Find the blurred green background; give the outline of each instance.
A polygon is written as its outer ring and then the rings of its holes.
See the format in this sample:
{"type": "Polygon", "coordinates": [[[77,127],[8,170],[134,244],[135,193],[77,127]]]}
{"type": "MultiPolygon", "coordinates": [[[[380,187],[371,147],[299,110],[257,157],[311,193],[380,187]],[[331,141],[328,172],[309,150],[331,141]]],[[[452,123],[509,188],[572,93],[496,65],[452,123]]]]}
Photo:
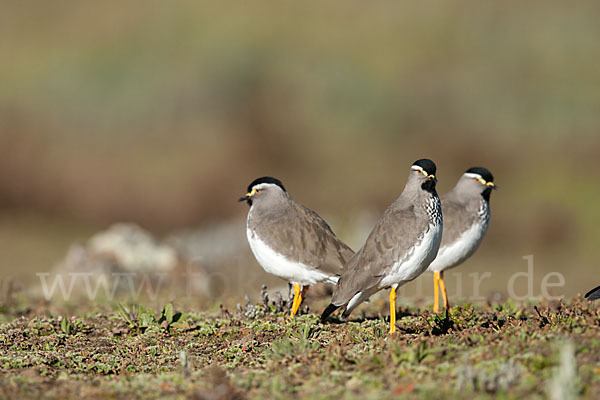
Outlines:
{"type": "MultiPolygon", "coordinates": [[[[243,236],[247,207],[235,202],[252,179],[266,174],[281,178],[294,198],[323,215],[342,239],[357,249],[379,215],[402,190],[410,163],[425,156],[437,161],[440,194],[450,189],[464,170],[477,164],[491,169],[501,190],[493,194],[491,227],[480,251],[456,272],[492,271],[494,278],[483,281],[481,294],[505,293],[508,277],[528,267],[522,256],[535,255],[534,292],[538,296],[543,275],[554,270],[564,274],[566,284],[552,293],[573,296],[600,282],[597,265],[600,224],[600,181],[597,174],[600,164],[600,3],[594,2],[400,2],[176,2],[4,1],[0,15],[0,256],[2,278],[35,283],[35,272],[48,271],[64,257],[70,244],[82,240],[117,221],[134,221],[161,238],[176,230],[234,223],[243,236]]],[[[241,267],[260,280],[264,273],[252,259],[241,267]]],[[[418,279],[430,294],[430,274],[418,279]]],[[[239,301],[245,293],[233,291],[227,297],[239,301]]],[[[467,297],[472,290],[465,280],[463,292],[467,297]]]]}

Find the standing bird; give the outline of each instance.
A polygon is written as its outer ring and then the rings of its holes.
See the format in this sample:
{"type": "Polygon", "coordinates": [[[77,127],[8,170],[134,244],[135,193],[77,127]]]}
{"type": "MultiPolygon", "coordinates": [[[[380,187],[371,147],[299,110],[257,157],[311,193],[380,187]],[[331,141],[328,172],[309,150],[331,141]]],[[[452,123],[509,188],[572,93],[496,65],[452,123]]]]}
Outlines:
{"type": "Polygon", "coordinates": [[[440,201],[436,191],[436,165],[429,159],[420,159],[411,166],[407,182],[401,195],[387,208],[382,217],[371,232],[362,248],[353,256],[343,270],[333,295],[330,305],[326,308],[321,317],[322,322],[337,308],[344,306],[343,318],[347,317],[357,306],[379,290],[392,287],[389,297],[390,305],[390,333],[395,332],[395,311],[396,289],[405,283],[413,280],[426,270],[437,254],[442,235],[442,215],[440,201]]]}
{"type": "Polygon", "coordinates": [[[488,227],[490,216],[489,200],[492,189],[497,189],[493,176],[486,168],[474,167],[467,170],[461,177],[453,189],[441,197],[442,209],[444,217],[444,230],[442,240],[438,254],[434,261],[429,265],[428,270],[434,273],[434,304],[433,309],[435,313],[439,312],[439,289],[441,289],[445,310],[449,307],[446,288],[443,278],[443,274],[445,270],[459,265],[472,255],[477,249],[481,243],[488,227]]]}
{"type": "Polygon", "coordinates": [[[262,177],[253,181],[248,187],[248,191],[239,201],[246,201],[250,207],[247,219],[247,238],[254,256],[265,271],[280,277],[294,284],[294,299],[292,304],[291,317],[296,314],[310,285],[322,282],[333,284],[337,283],[342,268],[354,252],[335,235],[328,224],[316,213],[293,200],[287,192],[280,180],[270,177],[262,177]]]}

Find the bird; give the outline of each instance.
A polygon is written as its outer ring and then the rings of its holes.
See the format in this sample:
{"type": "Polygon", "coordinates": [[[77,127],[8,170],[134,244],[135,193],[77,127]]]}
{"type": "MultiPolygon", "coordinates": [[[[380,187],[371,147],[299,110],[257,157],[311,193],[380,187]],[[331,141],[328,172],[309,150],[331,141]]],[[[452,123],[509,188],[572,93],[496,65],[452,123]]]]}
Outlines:
{"type": "Polygon", "coordinates": [[[436,191],[436,164],[428,159],[419,159],[412,164],[406,184],[401,194],[385,211],[383,215],[370,233],[364,245],[352,257],[345,266],[334,290],[331,302],[321,315],[321,321],[325,321],[330,314],[340,307],[346,306],[342,316],[346,319],[358,305],[380,290],[390,288],[390,334],[395,333],[395,310],[396,288],[414,279],[424,272],[437,253],[441,241],[443,224],[440,200],[436,191]]]}
{"type": "Polygon", "coordinates": [[[472,167],[465,171],[453,189],[441,196],[442,211],[444,218],[444,227],[441,244],[437,256],[427,269],[433,273],[434,281],[434,304],[433,309],[434,313],[439,313],[439,290],[441,290],[445,311],[449,308],[446,286],[443,279],[444,270],[457,266],[473,255],[480,245],[488,228],[490,216],[490,199],[491,191],[497,189],[492,172],[482,167],[472,167]]]}
{"type": "Polygon", "coordinates": [[[289,194],[280,180],[269,176],[256,178],[248,187],[247,192],[239,201],[246,201],[250,208],[247,217],[246,230],[248,242],[256,259],[265,271],[286,280],[294,286],[294,298],[291,311],[291,317],[295,316],[310,285],[320,282],[336,284],[342,268],[354,253],[352,249],[338,238],[324,219],[315,212],[296,202],[289,194]]]}
{"type": "Polygon", "coordinates": [[[589,300],[591,301],[600,299],[600,286],[599,286],[595,288],[586,293],[584,297],[589,300]]]}

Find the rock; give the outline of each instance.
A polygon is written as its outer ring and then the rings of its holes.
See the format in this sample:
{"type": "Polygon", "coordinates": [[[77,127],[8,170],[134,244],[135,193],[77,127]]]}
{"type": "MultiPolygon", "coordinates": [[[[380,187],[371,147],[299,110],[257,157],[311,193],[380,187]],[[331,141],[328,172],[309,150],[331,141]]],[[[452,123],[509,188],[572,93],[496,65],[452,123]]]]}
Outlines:
{"type": "Polygon", "coordinates": [[[176,250],[171,246],[160,243],[153,238],[151,234],[134,224],[117,223],[106,230],[98,233],[91,237],[85,245],[75,244],[70,248],[64,261],[61,266],[61,270],[72,272],[87,272],[100,273],[123,272],[158,273],[171,271],[175,269],[180,259],[176,250]]]}
{"type": "Polygon", "coordinates": [[[112,226],[107,230],[99,233],[95,235],[89,240],[87,248],[92,255],[103,255],[110,258],[123,270],[130,272],[167,272],[173,270],[176,266],[178,261],[178,257],[175,249],[170,246],[158,243],[149,233],[138,226],[133,224],[129,224],[119,223],[112,226]]]}

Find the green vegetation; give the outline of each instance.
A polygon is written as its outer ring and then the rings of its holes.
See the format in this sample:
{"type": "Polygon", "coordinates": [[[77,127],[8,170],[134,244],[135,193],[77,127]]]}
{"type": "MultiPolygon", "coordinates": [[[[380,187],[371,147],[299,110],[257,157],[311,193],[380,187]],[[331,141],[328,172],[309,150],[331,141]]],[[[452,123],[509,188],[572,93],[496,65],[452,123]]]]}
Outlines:
{"type": "Polygon", "coordinates": [[[398,333],[388,337],[384,318],[352,320],[343,324],[334,318],[331,323],[321,324],[316,314],[304,314],[291,321],[286,314],[253,304],[254,318],[246,317],[242,309],[232,313],[225,309],[211,313],[178,313],[168,304],[159,312],[136,305],[116,305],[117,312],[95,311],[82,316],[26,315],[0,326],[0,396],[67,398],[91,397],[128,398],[257,398],[343,398],[354,399],[405,398],[546,398],[551,386],[570,390],[572,395],[593,398],[600,396],[600,308],[579,299],[566,304],[561,303],[518,306],[510,303],[478,307],[467,305],[453,307],[446,316],[433,315],[427,310],[404,308],[399,311],[398,333]],[[564,349],[574,360],[574,366],[563,365],[564,349]],[[563,374],[572,374],[569,385],[560,384],[563,374]]]}

